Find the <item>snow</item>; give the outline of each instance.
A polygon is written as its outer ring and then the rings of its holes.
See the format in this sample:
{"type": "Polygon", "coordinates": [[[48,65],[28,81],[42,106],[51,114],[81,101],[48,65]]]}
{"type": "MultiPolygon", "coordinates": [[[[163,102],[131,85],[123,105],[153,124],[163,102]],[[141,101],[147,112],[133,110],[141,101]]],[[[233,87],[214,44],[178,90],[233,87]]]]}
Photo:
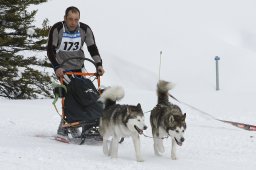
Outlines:
{"type": "Polygon", "coordinates": [[[27,31],[27,35],[32,36],[34,35],[35,31],[33,28],[28,28],[27,31]]]}
{"type": "MultiPolygon", "coordinates": [[[[177,148],[178,160],[170,160],[170,138],[164,141],[166,152],[160,157],[154,155],[152,138],[141,136],[141,150],[145,161],[141,163],[136,162],[134,149],[132,143],[131,138],[127,138],[119,147],[119,159],[114,159],[104,156],[101,146],[65,144],[54,141],[47,137],[36,137],[40,136],[50,136],[56,133],[60,118],[51,103],[52,99],[30,100],[14,100],[0,99],[0,113],[2,120],[0,124],[0,169],[109,169],[113,170],[130,169],[150,170],[161,169],[180,169],[213,170],[217,169],[248,170],[256,169],[256,136],[255,131],[248,131],[217,121],[212,117],[221,119],[256,125],[255,110],[256,92],[255,68],[256,25],[254,21],[256,14],[254,9],[256,2],[252,0],[220,0],[210,1],[198,0],[190,1],[144,0],[138,1],[132,0],[123,2],[116,0],[101,1],[97,0],[91,1],[78,0],[74,1],[49,0],[49,2],[35,7],[38,11],[36,21],[39,26],[44,18],[48,18],[52,24],[63,19],[65,8],[71,5],[79,7],[81,11],[81,21],[85,22],[90,25],[93,30],[103,61],[106,72],[101,81],[105,86],[116,85],[122,86],[125,91],[125,96],[119,103],[126,104],[134,104],[141,103],[145,116],[147,125],[149,126],[149,112],[156,105],[156,95],[155,90],[159,75],[160,51],[162,51],[161,61],[160,78],[175,83],[175,87],[170,93],[182,102],[180,103],[171,99],[173,103],[178,104],[187,115],[187,129],[183,146],[177,148]],[[215,56],[219,56],[220,90],[216,92],[215,71],[215,56]]],[[[151,128],[145,131],[146,135],[151,136],[151,128]]],[[[60,100],[57,105],[60,111],[60,100]]]]}

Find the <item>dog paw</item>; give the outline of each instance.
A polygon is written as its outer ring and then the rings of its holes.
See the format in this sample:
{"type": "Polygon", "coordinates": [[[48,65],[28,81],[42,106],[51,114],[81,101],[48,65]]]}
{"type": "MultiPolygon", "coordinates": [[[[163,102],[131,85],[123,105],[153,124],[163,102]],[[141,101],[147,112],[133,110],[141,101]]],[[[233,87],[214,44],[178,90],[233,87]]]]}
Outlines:
{"type": "Polygon", "coordinates": [[[107,147],[103,147],[103,151],[104,155],[109,156],[109,151],[107,147]]]}
{"type": "Polygon", "coordinates": [[[117,156],[113,155],[115,156],[111,155],[111,159],[117,159],[117,156]]]}
{"type": "Polygon", "coordinates": [[[156,147],[154,147],[154,154],[157,156],[161,156],[161,155],[156,147]]]}
{"type": "Polygon", "coordinates": [[[159,146],[158,150],[159,150],[160,153],[164,153],[165,151],[164,147],[163,146],[159,146]]]}
{"type": "Polygon", "coordinates": [[[137,158],[137,162],[143,162],[145,161],[141,158],[137,158]]]}
{"type": "Polygon", "coordinates": [[[107,149],[103,149],[103,151],[104,155],[109,156],[109,153],[107,149]]]}
{"type": "Polygon", "coordinates": [[[175,155],[171,155],[171,159],[173,160],[177,160],[177,156],[175,155]]]}
{"type": "Polygon", "coordinates": [[[156,157],[157,156],[161,156],[162,155],[158,152],[155,152],[156,157]]]}

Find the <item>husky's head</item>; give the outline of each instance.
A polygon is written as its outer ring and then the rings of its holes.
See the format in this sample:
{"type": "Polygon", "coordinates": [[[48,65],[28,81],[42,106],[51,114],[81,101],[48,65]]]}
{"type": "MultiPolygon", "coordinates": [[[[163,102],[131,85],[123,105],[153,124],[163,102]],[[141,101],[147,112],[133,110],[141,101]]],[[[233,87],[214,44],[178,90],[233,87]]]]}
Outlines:
{"type": "Polygon", "coordinates": [[[126,124],[127,128],[132,132],[136,132],[140,134],[142,134],[144,129],[145,131],[147,128],[144,121],[144,115],[140,104],[136,105],[138,106],[128,106],[127,109],[126,124]]]}
{"type": "Polygon", "coordinates": [[[186,122],[185,124],[186,113],[182,114],[184,115],[171,115],[169,118],[168,122],[169,124],[168,129],[168,133],[172,138],[173,139],[174,139],[179,146],[181,146],[185,139],[184,136],[183,136],[186,129],[186,122]]]}

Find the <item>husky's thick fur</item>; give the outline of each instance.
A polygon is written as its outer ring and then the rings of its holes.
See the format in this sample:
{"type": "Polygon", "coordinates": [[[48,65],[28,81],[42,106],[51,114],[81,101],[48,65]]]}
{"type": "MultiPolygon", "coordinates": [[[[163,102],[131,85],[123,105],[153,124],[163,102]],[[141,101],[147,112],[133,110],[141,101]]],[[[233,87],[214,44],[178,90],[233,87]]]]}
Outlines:
{"type": "Polygon", "coordinates": [[[127,137],[131,136],[133,141],[136,154],[137,161],[144,161],[141,155],[140,146],[140,142],[139,135],[143,133],[143,130],[148,129],[144,122],[144,116],[140,103],[136,106],[130,105],[124,105],[116,104],[116,102],[124,97],[124,91],[122,87],[117,86],[115,87],[111,87],[106,89],[101,96],[99,100],[104,103],[105,107],[102,116],[100,120],[100,132],[103,137],[103,151],[105,155],[111,156],[111,158],[118,158],[118,143],[121,137],[127,137]],[[112,136],[112,140],[110,144],[110,149],[108,146],[107,140],[112,136]]]}
{"type": "Polygon", "coordinates": [[[176,152],[176,148],[177,144],[181,146],[185,139],[184,139],[183,135],[186,129],[186,122],[185,124],[186,113],[182,114],[182,112],[179,106],[170,103],[169,100],[169,95],[168,91],[172,89],[174,85],[172,83],[162,80],[160,80],[157,85],[157,90],[158,102],[157,104],[151,112],[150,119],[154,144],[154,151],[156,155],[159,155],[164,152],[163,138],[170,136],[172,139],[172,144],[171,157],[174,161],[175,160],[177,159],[176,152]]]}

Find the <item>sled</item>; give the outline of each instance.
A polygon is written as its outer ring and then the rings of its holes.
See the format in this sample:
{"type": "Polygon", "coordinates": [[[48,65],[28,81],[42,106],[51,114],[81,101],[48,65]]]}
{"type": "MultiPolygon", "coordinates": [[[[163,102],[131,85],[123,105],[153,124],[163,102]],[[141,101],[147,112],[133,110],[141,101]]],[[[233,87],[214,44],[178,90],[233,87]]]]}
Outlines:
{"type": "MultiPolygon", "coordinates": [[[[54,106],[57,112],[61,117],[61,118],[64,122],[65,123],[61,126],[64,128],[76,128],[88,126],[93,126],[98,125],[96,121],[90,122],[82,120],[81,121],[69,122],[67,121],[66,116],[65,110],[64,108],[65,94],[67,91],[67,89],[65,87],[64,78],[60,78],[59,82],[60,80],[61,85],[59,85],[55,86],[54,91],[55,99],[53,103],[54,106]],[[60,114],[55,104],[57,100],[57,98],[61,98],[61,102],[62,110],[60,114]]],[[[90,59],[86,58],[75,57],[77,58],[71,58],[63,61],[61,65],[70,60],[74,60],[74,59],[87,61],[87,65],[89,62],[90,66],[85,65],[88,70],[88,66],[91,70],[94,69],[96,70],[94,71],[90,71],[86,70],[86,72],[78,72],[68,71],[64,72],[64,75],[71,76],[80,76],[87,78],[92,81],[99,94],[102,92],[100,87],[101,85],[100,77],[98,73],[97,72],[97,67],[94,61],[90,59]],[[96,79],[96,83],[94,82],[96,79]]],[[[81,135],[79,138],[81,138],[81,143],[79,144],[83,144],[86,137],[85,137],[81,135]]]]}

